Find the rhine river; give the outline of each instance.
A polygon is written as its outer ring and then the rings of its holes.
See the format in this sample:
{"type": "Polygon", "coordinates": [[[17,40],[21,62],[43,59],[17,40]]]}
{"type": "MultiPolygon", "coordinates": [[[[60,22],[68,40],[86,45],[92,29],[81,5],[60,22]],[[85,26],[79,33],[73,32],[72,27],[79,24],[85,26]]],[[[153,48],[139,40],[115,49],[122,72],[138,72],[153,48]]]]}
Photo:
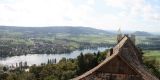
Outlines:
{"type": "Polygon", "coordinates": [[[56,59],[57,63],[60,59],[64,58],[68,58],[66,59],[71,58],[77,58],[77,56],[79,56],[81,52],[84,54],[88,53],[92,53],[96,52],[96,54],[99,50],[101,52],[106,50],[107,49],[109,48],[107,47],[100,47],[96,49],[90,49],[76,50],[70,53],[60,54],[32,54],[17,56],[2,58],[0,58],[0,64],[4,65],[8,65],[9,66],[14,65],[15,67],[16,63],[23,62],[28,62],[26,63],[30,66],[34,64],[39,65],[42,63],[47,63],[48,59],[56,59]]]}

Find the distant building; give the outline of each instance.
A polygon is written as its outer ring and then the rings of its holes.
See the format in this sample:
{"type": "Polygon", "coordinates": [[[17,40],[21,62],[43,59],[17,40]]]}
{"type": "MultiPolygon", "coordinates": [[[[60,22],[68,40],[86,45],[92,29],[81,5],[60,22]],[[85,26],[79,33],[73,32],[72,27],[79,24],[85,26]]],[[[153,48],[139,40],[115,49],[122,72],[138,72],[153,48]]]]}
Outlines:
{"type": "Polygon", "coordinates": [[[123,37],[122,32],[121,34],[121,29],[119,28],[117,35],[117,43],[119,43],[123,37]]]}
{"type": "Polygon", "coordinates": [[[153,74],[148,71],[142,63],[142,55],[138,48],[135,45],[135,35],[131,35],[130,37],[127,35],[122,35],[122,34],[119,28],[119,32],[117,36],[117,42],[118,42],[116,46],[111,49],[110,50],[107,54],[107,58],[97,66],[83,74],[73,79],[74,80],[159,80],[158,78],[153,75],[153,74]]]}
{"type": "Polygon", "coordinates": [[[137,43],[136,42],[136,39],[134,38],[136,38],[134,34],[129,34],[131,35],[127,34],[122,34],[120,27],[118,30],[117,37],[117,43],[119,43],[123,38],[125,36],[129,37],[133,44],[137,43]]]}

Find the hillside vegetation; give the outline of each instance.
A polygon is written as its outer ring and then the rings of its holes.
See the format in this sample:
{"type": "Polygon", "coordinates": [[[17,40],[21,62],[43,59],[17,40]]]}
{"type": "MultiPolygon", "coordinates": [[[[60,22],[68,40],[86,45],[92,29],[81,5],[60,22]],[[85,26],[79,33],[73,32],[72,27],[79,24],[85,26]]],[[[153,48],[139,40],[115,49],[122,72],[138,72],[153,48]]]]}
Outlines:
{"type": "MultiPolygon", "coordinates": [[[[116,44],[116,35],[115,33],[111,31],[107,31],[96,29],[85,27],[60,26],[48,27],[24,27],[6,26],[0,26],[0,57],[14,56],[18,55],[35,54],[58,54],[69,53],[75,50],[80,49],[85,49],[101,47],[107,47],[105,46],[111,47],[116,44]]],[[[160,49],[160,36],[151,34],[146,32],[142,32],[138,31],[139,32],[135,32],[136,38],[136,45],[143,49],[156,50],[160,49]],[[139,33],[142,33],[146,35],[139,35],[139,33]]]]}

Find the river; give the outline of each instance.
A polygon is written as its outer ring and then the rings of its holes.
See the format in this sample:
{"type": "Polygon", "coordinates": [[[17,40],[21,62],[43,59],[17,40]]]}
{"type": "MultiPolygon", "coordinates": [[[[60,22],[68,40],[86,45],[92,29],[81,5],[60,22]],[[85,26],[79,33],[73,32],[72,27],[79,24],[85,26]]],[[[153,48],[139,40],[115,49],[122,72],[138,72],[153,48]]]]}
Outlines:
{"type": "Polygon", "coordinates": [[[88,49],[80,50],[76,50],[70,53],[62,54],[32,54],[17,56],[2,58],[0,58],[0,64],[9,66],[14,65],[15,67],[16,63],[22,62],[26,62],[25,61],[28,63],[26,64],[30,66],[34,64],[39,65],[42,63],[47,63],[48,59],[56,59],[57,61],[57,62],[64,57],[68,59],[69,58],[76,58],[79,54],[80,56],[81,51],[83,54],[89,53],[93,53],[95,52],[97,53],[99,51],[106,51],[104,50],[108,49],[108,47],[100,47],[96,49],[88,49]]]}

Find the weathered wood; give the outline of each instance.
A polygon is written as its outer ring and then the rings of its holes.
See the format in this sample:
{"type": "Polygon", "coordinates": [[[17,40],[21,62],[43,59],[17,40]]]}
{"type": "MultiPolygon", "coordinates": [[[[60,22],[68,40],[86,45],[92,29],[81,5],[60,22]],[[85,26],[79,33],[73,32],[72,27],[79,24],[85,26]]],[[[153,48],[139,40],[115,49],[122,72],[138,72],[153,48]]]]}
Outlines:
{"type": "Polygon", "coordinates": [[[107,53],[110,54],[106,56],[109,56],[102,62],[97,66],[83,74],[82,75],[75,78],[72,80],[160,80],[157,78],[144,68],[144,65],[142,63],[142,57],[141,53],[132,42],[129,37],[125,36],[124,36],[120,42],[107,53]]]}

